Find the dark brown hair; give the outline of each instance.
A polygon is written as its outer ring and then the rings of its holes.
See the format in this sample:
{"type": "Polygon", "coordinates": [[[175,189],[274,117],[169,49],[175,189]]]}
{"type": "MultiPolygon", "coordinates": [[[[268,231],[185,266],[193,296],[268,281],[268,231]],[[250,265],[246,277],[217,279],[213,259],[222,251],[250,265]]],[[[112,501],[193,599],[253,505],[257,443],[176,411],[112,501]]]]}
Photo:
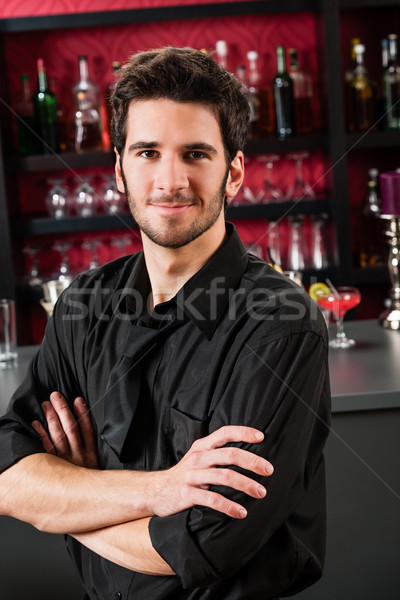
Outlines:
{"type": "Polygon", "coordinates": [[[134,54],[122,68],[120,78],[114,90],[112,97],[113,114],[112,125],[113,142],[117,150],[121,155],[126,141],[126,126],[128,110],[131,102],[145,100],[166,98],[178,102],[199,102],[211,108],[219,122],[228,166],[239,150],[243,150],[249,122],[249,107],[248,102],[236,77],[224,69],[210,56],[200,51],[190,48],[167,47],[134,54]]]}

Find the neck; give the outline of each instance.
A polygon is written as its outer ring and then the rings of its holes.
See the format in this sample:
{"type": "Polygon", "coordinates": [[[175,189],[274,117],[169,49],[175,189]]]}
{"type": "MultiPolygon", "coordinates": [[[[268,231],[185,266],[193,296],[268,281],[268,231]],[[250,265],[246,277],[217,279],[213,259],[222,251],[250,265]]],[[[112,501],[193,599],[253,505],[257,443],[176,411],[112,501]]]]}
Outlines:
{"type": "Polygon", "coordinates": [[[226,238],[226,234],[224,218],[222,218],[198,238],[185,246],[175,249],[161,247],[154,243],[142,232],[142,239],[145,259],[151,285],[152,293],[151,310],[158,304],[172,299],[188,280],[200,270],[224,242],[226,238]]]}

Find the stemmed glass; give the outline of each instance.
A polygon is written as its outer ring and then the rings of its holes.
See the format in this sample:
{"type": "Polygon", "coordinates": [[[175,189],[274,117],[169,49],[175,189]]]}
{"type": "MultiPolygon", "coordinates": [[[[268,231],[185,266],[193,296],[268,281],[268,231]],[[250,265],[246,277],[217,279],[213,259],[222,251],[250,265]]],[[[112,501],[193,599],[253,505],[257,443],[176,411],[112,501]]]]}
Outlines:
{"type": "Polygon", "coordinates": [[[301,271],[305,269],[306,265],[306,254],[304,234],[303,227],[304,217],[300,215],[298,216],[289,216],[288,219],[289,223],[288,240],[288,245],[287,268],[293,271],[301,271]]]}
{"type": "Polygon", "coordinates": [[[90,261],[88,265],[88,271],[99,267],[99,259],[96,253],[97,248],[100,246],[100,241],[95,239],[91,239],[83,242],[81,246],[84,250],[89,250],[90,254],[90,261]]]}
{"type": "Polygon", "coordinates": [[[104,175],[103,178],[104,183],[101,191],[101,195],[100,199],[104,207],[105,212],[112,214],[116,214],[124,212],[125,206],[125,198],[119,191],[117,187],[115,179],[115,175],[104,175]]]}
{"type": "Polygon", "coordinates": [[[70,269],[70,261],[69,257],[67,253],[73,245],[69,242],[58,241],[54,243],[53,248],[58,252],[59,252],[62,258],[56,278],[60,281],[65,281],[68,283],[72,281],[73,275],[70,269]]]}
{"type": "Polygon", "coordinates": [[[42,278],[40,276],[40,264],[37,255],[39,251],[39,247],[28,245],[23,247],[22,251],[30,257],[30,266],[28,274],[26,278],[27,283],[32,287],[36,287],[41,286],[42,282],[42,278]]]}
{"type": "Polygon", "coordinates": [[[351,287],[341,287],[333,288],[332,285],[330,294],[323,295],[319,295],[317,299],[319,305],[323,308],[331,311],[336,322],[336,337],[328,343],[333,348],[349,348],[355,344],[355,340],[348,338],[344,329],[343,322],[346,312],[359,304],[361,300],[361,293],[357,288],[351,287]]]}
{"type": "Polygon", "coordinates": [[[287,158],[294,160],[296,164],[296,174],[294,183],[287,189],[286,199],[295,201],[300,200],[315,199],[315,194],[313,190],[309,184],[304,180],[303,171],[303,163],[304,159],[309,157],[309,153],[305,152],[299,153],[289,154],[287,158]]]}
{"type": "Polygon", "coordinates": [[[123,237],[118,237],[114,238],[111,242],[111,246],[118,249],[116,253],[116,258],[123,257],[125,248],[129,245],[131,241],[129,237],[127,236],[121,236],[123,237]]]}
{"type": "Polygon", "coordinates": [[[260,155],[258,158],[259,162],[265,163],[265,168],[266,174],[263,188],[260,191],[261,202],[264,203],[279,202],[285,200],[285,196],[281,189],[274,183],[273,169],[276,161],[280,160],[280,156],[275,154],[271,154],[269,155],[260,155]]]}
{"type": "Polygon", "coordinates": [[[96,214],[98,202],[98,197],[90,182],[90,177],[81,177],[80,182],[75,190],[74,205],[76,212],[79,217],[91,217],[96,214]]]}
{"type": "Polygon", "coordinates": [[[50,188],[47,194],[45,201],[46,207],[49,214],[52,218],[59,219],[68,217],[70,213],[70,207],[68,197],[68,191],[62,179],[49,179],[50,188]]]}

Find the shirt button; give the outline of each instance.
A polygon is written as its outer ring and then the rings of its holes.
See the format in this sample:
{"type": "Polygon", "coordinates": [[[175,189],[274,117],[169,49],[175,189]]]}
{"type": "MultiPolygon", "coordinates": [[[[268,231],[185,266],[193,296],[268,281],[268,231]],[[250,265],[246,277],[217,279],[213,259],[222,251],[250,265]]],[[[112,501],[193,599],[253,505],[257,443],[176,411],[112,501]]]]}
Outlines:
{"type": "Polygon", "coordinates": [[[120,592],[116,592],[114,598],[115,596],[115,600],[122,600],[122,593],[120,592]]]}

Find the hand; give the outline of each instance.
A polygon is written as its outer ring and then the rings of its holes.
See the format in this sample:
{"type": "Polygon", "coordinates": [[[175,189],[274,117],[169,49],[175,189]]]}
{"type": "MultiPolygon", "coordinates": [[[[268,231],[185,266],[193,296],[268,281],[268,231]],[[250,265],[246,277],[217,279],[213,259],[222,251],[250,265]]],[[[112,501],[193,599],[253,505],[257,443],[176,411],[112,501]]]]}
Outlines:
{"type": "Polygon", "coordinates": [[[243,506],[226,498],[222,495],[209,489],[211,485],[217,485],[226,486],[241,491],[254,498],[263,499],[266,494],[266,489],[254,480],[234,470],[219,468],[224,465],[229,465],[239,467],[263,476],[270,476],[273,472],[273,466],[265,459],[251,452],[235,447],[225,447],[228,443],[237,442],[260,443],[264,437],[261,432],[253,428],[242,426],[224,426],[206,437],[196,440],[187,453],[178,464],[166,471],[158,472],[159,484],[153,498],[152,508],[155,515],[166,516],[177,513],[197,505],[208,507],[221,512],[233,518],[244,518],[247,513],[243,506]]]}
{"type": "Polygon", "coordinates": [[[45,451],[79,466],[90,468],[98,468],[98,461],[95,435],[88,407],[82,397],[75,398],[74,403],[75,417],[63,396],[58,392],[53,392],[50,396],[50,401],[42,402],[42,408],[47,422],[48,434],[39,421],[33,421],[32,426],[40,436],[45,451]]]}

